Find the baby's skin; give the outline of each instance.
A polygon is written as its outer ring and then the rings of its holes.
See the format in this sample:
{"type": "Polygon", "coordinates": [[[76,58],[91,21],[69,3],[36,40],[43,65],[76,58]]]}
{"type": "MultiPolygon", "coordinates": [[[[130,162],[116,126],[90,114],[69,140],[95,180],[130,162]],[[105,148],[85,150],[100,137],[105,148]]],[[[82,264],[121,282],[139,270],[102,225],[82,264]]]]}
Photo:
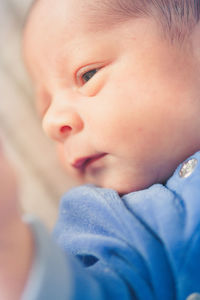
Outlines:
{"type": "MultiPolygon", "coordinates": [[[[41,117],[44,130],[56,143],[61,160],[68,172],[82,183],[92,183],[101,187],[111,188],[122,194],[144,189],[155,183],[164,183],[172,174],[175,168],[186,158],[200,149],[200,34],[200,28],[198,24],[188,40],[179,47],[164,39],[155,21],[151,18],[140,18],[101,28],[96,25],[97,15],[91,15],[87,9],[87,1],[84,1],[84,11],[80,0],[43,0],[37,2],[26,26],[24,38],[24,56],[35,87],[38,111],[41,117]]],[[[26,280],[31,263],[32,252],[31,248],[32,242],[28,229],[21,220],[18,206],[15,178],[4,156],[0,153],[0,167],[6,173],[1,172],[0,205],[1,218],[0,239],[7,248],[1,246],[0,257],[1,266],[0,275],[0,299],[18,299],[26,280]],[[23,257],[24,265],[20,264],[20,257],[23,257]]]]}
{"type": "Polygon", "coordinates": [[[200,148],[200,60],[198,52],[200,48],[200,25],[195,30],[188,41],[179,46],[172,44],[161,35],[158,25],[153,18],[138,18],[99,29],[95,22],[95,16],[83,10],[80,0],[59,1],[59,5],[54,0],[43,0],[38,3],[32,13],[25,31],[24,48],[26,62],[34,83],[38,109],[41,116],[44,130],[48,136],[56,142],[62,157],[62,161],[70,173],[83,182],[92,183],[98,186],[112,188],[122,194],[146,188],[155,183],[163,183],[170,177],[177,165],[200,148]]]}

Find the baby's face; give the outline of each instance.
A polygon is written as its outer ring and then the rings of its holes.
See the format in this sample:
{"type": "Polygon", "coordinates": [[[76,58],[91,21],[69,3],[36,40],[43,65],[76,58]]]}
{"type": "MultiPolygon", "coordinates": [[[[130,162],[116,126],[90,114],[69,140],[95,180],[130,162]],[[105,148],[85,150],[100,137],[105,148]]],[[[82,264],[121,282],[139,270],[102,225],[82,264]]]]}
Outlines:
{"type": "Polygon", "coordinates": [[[180,162],[200,148],[200,102],[199,81],[197,63],[191,54],[189,47],[181,50],[171,46],[166,41],[161,39],[157,31],[157,26],[152,19],[138,19],[119,24],[106,30],[95,31],[95,20],[82,16],[81,5],[76,5],[79,0],[73,1],[60,0],[60,2],[43,0],[36,8],[28,25],[25,36],[25,57],[36,88],[38,110],[41,115],[44,130],[57,144],[64,163],[69,172],[83,182],[90,183],[103,187],[113,188],[122,194],[145,188],[156,182],[163,182],[169,177],[180,162]]]}

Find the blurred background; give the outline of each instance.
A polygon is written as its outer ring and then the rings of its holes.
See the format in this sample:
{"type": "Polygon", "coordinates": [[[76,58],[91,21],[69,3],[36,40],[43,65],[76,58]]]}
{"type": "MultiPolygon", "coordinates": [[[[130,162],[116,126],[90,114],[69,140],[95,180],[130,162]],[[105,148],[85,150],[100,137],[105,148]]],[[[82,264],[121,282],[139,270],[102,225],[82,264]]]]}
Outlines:
{"type": "Polygon", "coordinates": [[[21,49],[22,30],[28,10],[33,0],[0,0],[0,136],[4,143],[8,155],[16,168],[19,179],[20,187],[20,197],[24,213],[31,213],[41,218],[50,229],[53,227],[57,216],[59,199],[64,192],[74,185],[72,179],[67,177],[59,164],[52,144],[44,135],[41,129],[40,121],[35,110],[32,87],[23,64],[21,49]]]}

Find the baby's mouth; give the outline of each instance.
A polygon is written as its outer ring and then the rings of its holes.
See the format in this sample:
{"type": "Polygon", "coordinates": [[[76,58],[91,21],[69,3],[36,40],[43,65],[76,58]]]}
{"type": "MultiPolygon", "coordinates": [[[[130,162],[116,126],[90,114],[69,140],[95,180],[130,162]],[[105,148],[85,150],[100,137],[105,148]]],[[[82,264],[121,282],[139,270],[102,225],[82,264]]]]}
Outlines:
{"type": "Polygon", "coordinates": [[[76,169],[77,169],[81,171],[85,171],[86,168],[94,163],[98,160],[102,158],[106,155],[108,154],[106,153],[102,153],[100,154],[96,154],[94,155],[81,158],[78,158],[73,164],[72,162],[72,166],[76,169]]]}

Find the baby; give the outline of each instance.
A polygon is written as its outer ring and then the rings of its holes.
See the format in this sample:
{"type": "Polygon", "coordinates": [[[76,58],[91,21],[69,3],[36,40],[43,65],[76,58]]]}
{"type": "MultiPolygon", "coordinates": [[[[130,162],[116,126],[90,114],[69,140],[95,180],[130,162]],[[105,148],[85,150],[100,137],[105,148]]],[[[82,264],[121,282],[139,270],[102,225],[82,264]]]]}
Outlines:
{"type": "Polygon", "coordinates": [[[86,185],[73,189],[64,196],[61,204],[59,218],[53,234],[62,251],[48,238],[48,234],[36,220],[26,220],[31,228],[36,249],[26,285],[25,276],[21,276],[21,291],[24,287],[22,299],[89,299],[146,299],[200,299],[200,163],[200,63],[200,0],[161,0],[83,0],[39,0],[34,3],[27,22],[24,37],[24,52],[25,60],[35,86],[37,105],[44,131],[56,142],[59,155],[67,170],[82,183],[86,185]],[[70,254],[77,257],[81,262],[76,261],[70,254]]]}
{"type": "Polygon", "coordinates": [[[200,43],[199,28],[196,24],[199,19],[199,1],[149,1],[119,0],[99,1],[62,0],[58,3],[54,1],[37,1],[28,21],[25,33],[25,58],[36,88],[36,99],[44,130],[57,144],[65,165],[73,175],[85,182],[89,182],[102,187],[112,188],[122,194],[147,188],[154,183],[164,183],[173,173],[177,165],[200,148],[200,104],[198,100],[200,96],[200,43]]]}

